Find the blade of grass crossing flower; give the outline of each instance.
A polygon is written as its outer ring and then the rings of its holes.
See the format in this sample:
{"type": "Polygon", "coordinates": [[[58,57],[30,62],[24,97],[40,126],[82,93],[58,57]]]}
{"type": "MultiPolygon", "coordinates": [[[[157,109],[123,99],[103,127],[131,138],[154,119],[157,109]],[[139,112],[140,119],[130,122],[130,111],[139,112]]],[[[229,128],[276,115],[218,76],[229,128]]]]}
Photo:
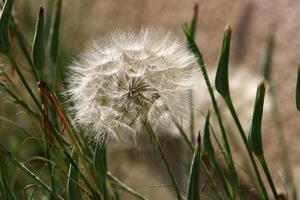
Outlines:
{"type": "Polygon", "coordinates": [[[226,28],[226,29],[223,36],[223,40],[221,48],[220,53],[215,81],[216,89],[224,99],[228,107],[237,126],[247,150],[249,156],[259,183],[259,192],[261,193],[261,197],[265,199],[267,199],[267,193],[265,187],[261,178],[255,161],[248,144],[246,135],[242,127],[239,119],[237,115],[231,99],[230,92],[228,77],[229,66],[230,46],[231,36],[232,30],[230,26],[226,28]]]}
{"type": "Polygon", "coordinates": [[[266,87],[266,81],[264,80],[258,85],[257,90],[254,108],[251,126],[250,131],[248,138],[249,145],[251,149],[258,158],[262,167],[264,171],[270,186],[275,199],[279,200],[279,197],[275,187],[273,181],[266,163],[263,150],[262,137],[261,129],[262,127],[263,107],[265,95],[266,87]]]}
{"type": "MultiPolygon", "coordinates": [[[[67,185],[67,191],[68,199],[71,200],[80,200],[82,199],[80,191],[80,189],[77,183],[78,183],[80,175],[76,169],[70,164],[69,169],[69,177],[67,185]]],[[[72,155],[75,162],[78,162],[78,156],[76,152],[73,148],[73,152],[72,155]]]]}
{"type": "Polygon", "coordinates": [[[299,64],[297,72],[297,76],[296,91],[296,106],[299,112],[300,110],[300,66],[299,64]]]}
{"type": "Polygon", "coordinates": [[[101,142],[99,142],[96,144],[96,148],[93,161],[94,170],[97,172],[96,177],[96,183],[102,193],[103,197],[104,200],[109,200],[109,198],[106,184],[107,165],[106,152],[106,148],[105,141],[101,142]]]}
{"type": "Polygon", "coordinates": [[[45,66],[45,56],[44,37],[44,8],[42,7],[40,7],[40,9],[36,24],[35,32],[33,41],[32,54],[32,60],[38,72],[39,78],[41,81],[43,78],[43,69],[45,66]]]}
{"type": "MultiPolygon", "coordinates": [[[[189,178],[188,183],[187,196],[187,200],[200,200],[199,187],[199,182],[200,166],[201,146],[200,139],[198,141],[197,147],[194,153],[190,170],[189,178]]],[[[198,137],[200,138],[200,136],[198,137]]]]}
{"type": "Polygon", "coordinates": [[[219,176],[226,193],[227,197],[230,199],[235,199],[235,196],[232,188],[229,183],[216,158],[215,151],[212,143],[210,137],[209,125],[210,113],[208,112],[205,123],[204,132],[204,149],[207,153],[216,171],[219,176]]]}
{"type": "Polygon", "coordinates": [[[215,96],[207,73],[205,64],[204,62],[202,53],[201,53],[192,37],[191,38],[191,33],[188,26],[186,24],[183,28],[183,30],[187,39],[189,48],[194,54],[201,70],[208,89],[217,118],[218,122],[221,132],[223,144],[224,152],[222,149],[222,153],[225,161],[228,167],[229,167],[230,173],[232,173],[235,183],[236,184],[241,198],[243,199],[244,195],[242,190],[241,187],[237,173],[233,160],[231,150],[229,144],[224,126],[222,120],[221,116],[215,96]]]}
{"type": "Polygon", "coordinates": [[[10,52],[9,35],[8,31],[9,25],[9,23],[11,16],[13,4],[14,1],[12,0],[6,0],[1,13],[0,20],[0,52],[4,54],[9,54],[10,52]]]}
{"type": "MultiPolygon", "coordinates": [[[[189,100],[190,118],[190,131],[191,141],[194,142],[195,142],[194,131],[194,108],[193,95],[193,91],[191,90],[189,90],[189,100]]],[[[197,24],[198,12],[198,5],[197,3],[194,7],[194,12],[192,20],[190,26],[191,31],[193,39],[194,37],[195,39],[196,28],[197,24]]]]}

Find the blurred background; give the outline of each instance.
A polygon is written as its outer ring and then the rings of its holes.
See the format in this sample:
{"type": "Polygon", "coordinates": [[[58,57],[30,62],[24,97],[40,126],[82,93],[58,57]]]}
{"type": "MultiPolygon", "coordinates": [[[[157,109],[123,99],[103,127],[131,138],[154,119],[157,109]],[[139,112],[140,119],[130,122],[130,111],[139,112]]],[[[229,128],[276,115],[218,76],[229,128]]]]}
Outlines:
{"type": "MultiPolygon", "coordinates": [[[[205,62],[212,72],[216,65],[223,32],[227,25],[231,24],[233,28],[230,68],[232,72],[241,70],[245,74],[241,77],[236,74],[238,81],[234,83],[239,89],[234,103],[244,105],[245,109],[238,110],[240,114],[246,116],[242,123],[246,126],[250,124],[255,89],[259,79],[259,72],[267,37],[274,34],[275,45],[271,73],[271,82],[274,92],[274,99],[269,103],[276,107],[278,118],[282,124],[282,134],[278,135],[278,122],[274,122],[272,109],[268,109],[265,119],[263,135],[266,158],[279,191],[283,191],[283,162],[281,154],[281,146],[286,142],[296,185],[300,185],[300,150],[299,146],[300,136],[300,114],[296,111],[295,98],[296,68],[300,61],[300,0],[275,0],[271,1],[265,0],[248,0],[244,1],[224,0],[213,1],[173,0],[63,0],[61,39],[61,65],[67,65],[75,57],[90,40],[98,38],[116,29],[135,29],[144,26],[152,26],[171,30],[175,32],[184,40],[182,25],[192,20],[194,4],[198,3],[199,14],[196,35],[197,44],[204,55],[205,62]],[[240,97],[249,93],[253,94],[253,99],[243,101],[240,97]],[[249,112],[248,105],[250,109],[250,114],[244,112],[249,112]],[[242,86],[247,83],[247,87],[242,86]]],[[[162,175],[160,163],[151,152],[146,153],[132,150],[128,150],[120,152],[112,152],[109,158],[109,166],[115,175],[138,191],[144,194],[151,199],[160,199],[163,195],[165,199],[173,199],[173,193],[168,184],[168,178],[162,175]]],[[[14,14],[19,22],[21,29],[31,42],[36,18],[40,5],[45,5],[52,1],[32,0],[18,0],[14,9],[14,14]]],[[[25,139],[24,135],[15,133],[24,131],[1,120],[0,125],[0,138],[8,143],[18,156],[36,155],[33,143],[25,144],[21,142],[25,139]],[[19,149],[24,147],[24,151],[19,149]]],[[[1,116],[9,116],[12,121],[20,123],[28,133],[31,129],[30,119],[24,115],[1,95],[1,116]]],[[[173,157],[174,151],[168,147],[169,156],[177,172],[183,169],[176,169],[176,161],[173,157]]],[[[203,121],[203,116],[195,119],[203,121]]],[[[124,199],[128,198],[124,192],[124,199]]],[[[235,151],[237,157],[239,151],[235,151]]],[[[206,91],[206,87],[201,89],[206,91]]]]}

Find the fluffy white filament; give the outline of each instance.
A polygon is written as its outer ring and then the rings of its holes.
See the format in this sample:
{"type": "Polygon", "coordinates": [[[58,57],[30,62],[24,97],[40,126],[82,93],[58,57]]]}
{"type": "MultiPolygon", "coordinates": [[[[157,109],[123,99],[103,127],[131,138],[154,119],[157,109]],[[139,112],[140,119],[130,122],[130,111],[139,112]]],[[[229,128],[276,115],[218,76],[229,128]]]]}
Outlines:
{"type": "Polygon", "coordinates": [[[194,88],[195,84],[201,77],[199,67],[196,65],[194,56],[187,48],[184,41],[180,42],[178,38],[170,32],[146,28],[144,28],[138,31],[115,32],[104,38],[94,42],[89,46],[85,50],[69,67],[68,84],[67,94],[73,106],[72,110],[75,116],[75,121],[84,128],[85,128],[92,138],[98,140],[106,136],[109,142],[116,142],[123,145],[135,145],[142,139],[148,137],[143,123],[146,119],[151,125],[157,135],[161,136],[179,133],[174,123],[175,122],[185,126],[189,117],[188,104],[188,91],[194,88]]]}

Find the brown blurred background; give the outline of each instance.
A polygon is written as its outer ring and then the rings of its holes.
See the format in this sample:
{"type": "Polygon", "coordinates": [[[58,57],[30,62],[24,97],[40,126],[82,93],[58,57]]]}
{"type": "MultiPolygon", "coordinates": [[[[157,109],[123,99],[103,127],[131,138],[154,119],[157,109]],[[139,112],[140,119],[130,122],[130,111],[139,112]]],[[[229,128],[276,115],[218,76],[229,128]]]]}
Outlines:
{"type": "MultiPolygon", "coordinates": [[[[296,183],[300,184],[300,150],[299,146],[300,114],[296,111],[295,102],[295,93],[296,71],[297,66],[300,62],[300,1],[296,0],[247,0],[243,1],[231,0],[206,1],[184,0],[80,0],[68,0],[64,2],[63,23],[63,45],[70,48],[64,51],[66,55],[73,56],[79,52],[88,40],[99,37],[116,29],[138,28],[142,26],[150,26],[161,27],[175,31],[184,40],[184,36],[181,27],[184,23],[191,21],[194,4],[199,3],[199,14],[196,38],[198,44],[204,55],[207,66],[212,68],[216,65],[223,32],[227,24],[231,24],[233,28],[231,59],[231,71],[239,67],[246,68],[253,73],[258,73],[265,45],[265,40],[270,33],[275,35],[275,47],[272,65],[272,83],[280,119],[283,123],[284,138],[286,140],[296,183]]],[[[126,172],[126,176],[119,174],[120,178],[132,185],[151,199],[159,199],[161,191],[167,196],[163,199],[173,199],[167,186],[155,188],[155,192],[147,187],[138,187],[147,185],[164,183],[168,180],[161,178],[155,167],[157,160],[154,158],[146,159],[144,154],[124,152],[111,159],[118,162],[118,166],[111,166],[118,176],[118,171],[126,172]],[[128,161],[126,154],[130,154],[132,158],[128,161]],[[135,170],[142,172],[137,177],[135,170]]],[[[267,160],[272,170],[272,174],[282,191],[282,164],[279,151],[283,141],[278,141],[274,122],[269,119],[264,127],[263,138],[267,160]]],[[[25,15],[30,19],[35,19],[35,14],[38,10],[38,4],[32,0],[31,13],[24,6],[21,13],[15,13],[19,15],[25,15]]],[[[21,8],[26,4],[20,3],[21,8]]]]}

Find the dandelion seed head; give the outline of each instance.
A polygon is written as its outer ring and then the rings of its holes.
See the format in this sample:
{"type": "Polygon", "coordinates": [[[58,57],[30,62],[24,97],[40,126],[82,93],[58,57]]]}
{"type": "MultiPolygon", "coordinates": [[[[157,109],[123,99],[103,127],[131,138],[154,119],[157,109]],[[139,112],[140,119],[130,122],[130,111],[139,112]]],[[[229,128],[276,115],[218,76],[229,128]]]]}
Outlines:
{"type": "Polygon", "coordinates": [[[74,114],[76,122],[82,127],[87,129],[91,136],[96,140],[102,139],[105,134],[108,141],[115,142],[125,145],[137,144],[139,139],[147,137],[143,123],[144,120],[148,120],[155,131],[157,135],[177,135],[178,131],[175,126],[174,121],[184,125],[188,119],[187,106],[188,108],[187,92],[195,87],[195,84],[201,77],[200,71],[195,62],[194,56],[187,48],[184,41],[182,42],[171,32],[149,28],[143,28],[138,31],[129,31],[125,32],[117,31],[101,39],[90,44],[80,56],[69,66],[68,87],[66,93],[70,101],[73,105],[71,109],[74,114]]]}

